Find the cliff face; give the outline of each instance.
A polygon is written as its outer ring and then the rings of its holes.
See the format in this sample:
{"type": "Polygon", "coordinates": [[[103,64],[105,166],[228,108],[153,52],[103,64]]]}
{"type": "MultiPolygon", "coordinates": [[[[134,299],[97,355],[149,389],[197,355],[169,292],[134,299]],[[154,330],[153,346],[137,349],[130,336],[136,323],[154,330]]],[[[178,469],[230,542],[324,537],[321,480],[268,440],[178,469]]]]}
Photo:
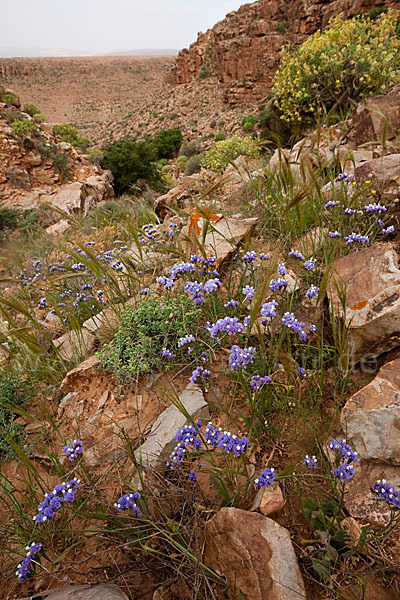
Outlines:
{"type": "Polygon", "coordinates": [[[260,0],[251,4],[244,5],[237,11],[229,13],[226,18],[205,33],[200,33],[196,42],[180,52],[166,78],[168,83],[177,84],[188,83],[196,79],[215,74],[224,88],[225,101],[230,104],[246,103],[265,96],[271,90],[273,77],[278,66],[281,46],[288,42],[299,44],[309,35],[326,26],[331,18],[342,12],[346,18],[360,12],[368,13],[375,8],[387,5],[396,10],[400,10],[400,0],[260,0]]]}

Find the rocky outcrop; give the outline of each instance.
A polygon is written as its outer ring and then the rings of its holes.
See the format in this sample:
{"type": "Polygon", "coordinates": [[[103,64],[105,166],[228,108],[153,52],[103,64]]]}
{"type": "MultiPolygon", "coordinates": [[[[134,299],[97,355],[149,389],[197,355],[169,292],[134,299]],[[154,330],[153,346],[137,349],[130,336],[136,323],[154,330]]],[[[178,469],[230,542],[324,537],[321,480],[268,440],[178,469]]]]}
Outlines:
{"type": "Polygon", "coordinates": [[[334,262],[330,289],[328,293],[331,303],[331,308],[337,316],[345,316],[340,298],[345,291],[346,297],[346,310],[345,317],[349,338],[349,357],[352,362],[366,361],[400,345],[400,270],[398,266],[398,258],[394,247],[389,243],[382,243],[350,254],[334,262]]]}
{"type": "Polygon", "coordinates": [[[112,584],[105,583],[93,586],[87,585],[75,585],[56,588],[51,590],[45,591],[29,596],[29,598],[22,598],[19,600],[128,600],[128,599],[125,593],[117,587],[112,584]]]}
{"type": "Polygon", "coordinates": [[[16,137],[9,122],[12,118],[25,118],[28,122],[31,117],[0,103],[0,201],[2,206],[23,210],[35,208],[46,204],[71,214],[79,212],[86,214],[90,207],[96,203],[113,198],[112,174],[91,163],[87,157],[78,153],[72,145],[60,141],[54,136],[51,128],[44,123],[37,126],[37,131],[27,136],[16,137]]]}
{"type": "Polygon", "coordinates": [[[223,508],[206,524],[206,538],[205,563],[225,577],[228,584],[231,598],[243,597],[255,600],[299,600],[306,598],[304,586],[288,530],[282,527],[273,520],[258,514],[234,508],[223,508]]]}
{"type": "Polygon", "coordinates": [[[349,399],[342,410],[341,417],[342,427],[347,439],[362,458],[379,462],[400,465],[400,358],[386,364],[372,381],[349,399]]]}
{"type": "Polygon", "coordinates": [[[225,100],[231,104],[247,102],[255,98],[261,98],[271,91],[274,75],[279,63],[279,55],[282,45],[288,42],[299,45],[309,35],[326,26],[331,18],[342,12],[347,19],[359,12],[368,12],[380,6],[388,5],[395,9],[400,9],[400,2],[396,0],[386,2],[382,0],[307,0],[296,0],[280,2],[276,0],[262,0],[242,6],[238,11],[229,13],[226,18],[205,33],[200,33],[196,42],[180,52],[167,76],[167,82],[177,84],[187,83],[210,74],[215,74],[225,89],[225,100]]]}

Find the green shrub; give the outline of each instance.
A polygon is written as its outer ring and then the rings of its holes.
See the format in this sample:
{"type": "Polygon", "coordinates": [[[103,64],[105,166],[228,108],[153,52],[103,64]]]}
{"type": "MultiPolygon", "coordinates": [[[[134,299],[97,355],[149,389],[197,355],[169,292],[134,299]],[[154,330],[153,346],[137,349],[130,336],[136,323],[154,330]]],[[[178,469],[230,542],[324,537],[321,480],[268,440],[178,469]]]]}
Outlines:
{"type": "Polygon", "coordinates": [[[226,139],[226,134],[222,132],[217,132],[219,133],[215,134],[214,139],[215,142],[221,141],[226,139]]]}
{"type": "Polygon", "coordinates": [[[202,80],[208,78],[212,76],[212,71],[208,66],[202,65],[199,72],[199,80],[202,80]]]}
{"type": "Polygon", "coordinates": [[[183,135],[179,129],[169,129],[167,130],[163,130],[157,133],[153,138],[149,138],[149,143],[152,143],[155,147],[157,154],[158,159],[166,159],[171,158],[176,155],[181,144],[183,139],[183,135]]]}
{"type": "Polygon", "coordinates": [[[225,169],[229,162],[234,160],[241,155],[245,155],[254,158],[258,157],[260,152],[259,145],[257,141],[249,137],[234,136],[225,140],[219,141],[215,143],[215,147],[209,150],[204,157],[202,165],[206,168],[218,173],[222,173],[225,169]]]}
{"type": "Polygon", "coordinates": [[[25,119],[23,120],[16,119],[11,123],[11,128],[14,134],[21,139],[28,137],[32,135],[38,131],[37,125],[31,121],[25,119]]]}
{"type": "Polygon", "coordinates": [[[396,20],[389,14],[383,14],[375,21],[360,17],[345,21],[340,16],[331,21],[329,28],[310,36],[300,48],[293,51],[288,48],[283,48],[281,54],[281,64],[276,73],[274,82],[276,93],[275,104],[282,114],[282,118],[289,122],[301,121],[306,123],[314,121],[318,114],[323,114],[333,108],[340,101],[341,108],[346,109],[361,99],[381,92],[398,80],[398,69],[400,62],[400,41],[396,35],[396,20]]]}
{"type": "Polygon", "coordinates": [[[9,106],[13,106],[17,108],[20,108],[20,103],[16,97],[9,91],[5,90],[4,88],[0,88],[0,101],[8,105],[9,106]]]}
{"type": "Polygon", "coordinates": [[[9,440],[12,440],[20,445],[23,440],[23,429],[21,425],[13,423],[16,416],[12,409],[5,406],[6,405],[21,407],[25,404],[31,395],[32,391],[32,386],[22,379],[21,374],[11,372],[3,368],[0,372],[0,455],[2,455],[2,459],[13,458],[14,454],[11,446],[9,440]]]}
{"type": "Polygon", "coordinates": [[[69,143],[75,147],[79,148],[82,152],[86,152],[87,149],[92,143],[90,139],[84,136],[80,136],[78,129],[73,126],[69,124],[61,124],[53,126],[53,133],[63,141],[69,143]]]}
{"type": "Polygon", "coordinates": [[[0,208],[0,230],[8,229],[10,228],[14,228],[18,225],[19,214],[16,210],[4,207],[5,208],[0,208]]]}
{"type": "Polygon", "coordinates": [[[201,311],[195,307],[188,297],[181,295],[173,299],[161,298],[150,298],[142,301],[135,307],[128,307],[122,315],[120,328],[112,341],[104,346],[102,352],[98,354],[104,368],[110,370],[120,378],[124,380],[146,373],[153,369],[159,369],[163,366],[162,349],[165,347],[174,352],[179,360],[183,358],[188,353],[177,348],[177,341],[188,332],[193,333],[193,329],[199,324],[201,311]]]}
{"type": "Polygon", "coordinates": [[[252,132],[254,129],[254,127],[259,120],[257,116],[255,115],[249,115],[245,117],[244,117],[242,121],[242,127],[245,132],[252,132]]]}
{"type": "Polygon", "coordinates": [[[151,183],[160,182],[160,176],[154,164],[158,157],[156,147],[147,141],[141,142],[136,142],[129,140],[119,140],[104,150],[104,155],[100,163],[103,169],[108,169],[112,172],[114,179],[114,186],[117,194],[121,194],[130,190],[132,186],[140,179],[146,180],[151,183]]]}
{"type": "Polygon", "coordinates": [[[89,149],[88,154],[89,158],[92,163],[95,164],[99,165],[104,155],[104,152],[100,149],[89,149]]]}
{"type": "Polygon", "coordinates": [[[69,166],[69,157],[67,153],[63,152],[55,152],[51,151],[49,157],[51,160],[56,171],[65,179],[71,179],[71,172],[69,166]]]}
{"type": "Polygon", "coordinates": [[[198,155],[191,156],[188,160],[186,164],[185,173],[187,176],[200,172],[201,167],[204,159],[204,155],[202,154],[196,154],[198,155]]]}
{"type": "Polygon", "coordinates": [[[178,169],[184,170],[186,166],[188,160],[187,156],[183,155],[182,155],[178,157],[177,162],[177,166],[180,168],[178,169]]]}
{"type": "Polygon", "coordinates": [[[200,141],[197,139],[186,142],[184,142],[181,146],[179,151],[180,155],[183,155],[189,158],[201,152],[201,148],[200,141]]]}
{"type": "Polygon", "coordinates": [[[260,114],[259,118],[260,128],[260,137],[263,143],[263,146],[271,148],[289,146],[296,142],[301,136],[304,130],[304,123],[298,122],[294,123],[290,123],[283,119],[280,111],[275,105],[272,99],[260,114]]]}
{"type": "Polygon", "coordinates": [[[33,118],[36,124],[37,123],[41,123],[45,122],[46,118],[44,114],[40,112],[33,114],[33,118]]]}
{"type": "Polygon", "coordinates": [[[23,112],[27,113],[28,114],[32,117],[34,117],[35,114],[40,113],[41,113],[40,109],[35,105],[31,103],[29,103],[23,105],[23,112]]]}

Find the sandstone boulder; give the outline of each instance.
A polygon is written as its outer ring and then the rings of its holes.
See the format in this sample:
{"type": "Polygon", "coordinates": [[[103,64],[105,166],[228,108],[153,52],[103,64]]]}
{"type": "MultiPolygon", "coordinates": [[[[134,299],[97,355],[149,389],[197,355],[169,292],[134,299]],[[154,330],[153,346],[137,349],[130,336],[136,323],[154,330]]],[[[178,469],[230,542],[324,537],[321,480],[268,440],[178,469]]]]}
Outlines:
{"type": "Polygon", "coordinates": [[[72,331],[64,334],[59,338],[53,341],[53,343],[62,359],[69,362],[73,360],[77,357],[83,357],[88,354],[93,350],[96,339],[94,335],[87,330],[82,328],[79,333],[72,331]]]}
{"type": "Polygon", "coordinates": [[[281,488],[278,484],[276,484],[267,488],[260,488],[250,510],[259,510],[263,515],[268,516],[281,511],[285,507],[286,503],[281,488]]]}
{"type": "Polygon", "coordinates": [[[384,137],[387,140],[395,138],[400,127],[400,99],[398,95],[382,95],[371,98],[367,98],[360,102],[351,120],[353,125],[352,140],[355,146],[359,146],[368,142],[382,142],[384,137]]]}
{"type": "Polygon", "coordinates": [[[215,256],[217,259],[217,266],[220,266],[235,250],[244,239],[245,237],[250,235],[257,223],[257,218],[237,219],[217,215],[218,218],[214,222],[201,218],[196,221],[197,228],[192,227],[193,219],[189,218],[190,225],[183,228],[180,234],[184,247],[188,254],[198,253],[199,243],[204,243],[204,249],[207,256],[215,256]],[[188,240],[192,240],[191,244],[188,240]]]}
{"type": "Polygon", "coordinates": [[[345,506],[351,516],[361,523],[382,526],[388,523],[390,519],[390,509],[388,503],[370,492],[370,486],[373,486],[376,481],[384,479],[389,483],[400,490],[400,467],[395,465],[379,464],[370,461],[360,460],[355,466],[355,474],[353,478],[346,487],[345,501],[345,506]]]}
{"type": "Polygon", "coordinates": [[[75,585],[57,588],[29,596],[29,598],[21,598],[18,600],[129,600],[125,593],[113,584],[104,583],[93,586],[85,585],[75,585]]]}
{"type": "Polygon", "coordinates": [[[306,598],[302,576],[299,569],[289,532],[274,521],[262,515],[234,508],[223,508],[206,524],[206,536],[205,563],[227,579],[231,598],[245,597],[254,600],[300,600],[306,598]]]}
{"type": "MultiPolygon", "coordinates": [[[[189,422],[184,415],[176,406],[172,405],[157,418],[153,425],[149,435],[146,440],[135,452],[136,459],[145,467],[149,469],[165,469],[165,464],[167,460],[177,443],[174,437],[179,429],[189,422]]],[[[208,406],[200,387],[195,384],[190,383],[186,388],[179,396],[179,400],[185,410],[195,422],[198,418],[209,420],[209,415],[208,406]]]]}
{"type": "Polygon", "coordinates": [[[351,397],[347,402],[342,410],[341,417],[341,423],[347,439],[362,458],[390,464],[400,464],[400,359],[396,359],[384,365],[374,380],[351,397]]]}
{"type": "Polygon", "coordinates": [[[400,154],[391,154],[365,162],[355,169],[355,175],[358,181],[371,180],[373,185],[381,192],[397,195],[400,183],[400,154]]]}
{"type": "Polygon", "coordinates": [[[350,254],[336,261],[333,266],[332,276],[328,293],[332,310],[338,315],[343,317],[344,313],[340,298],[340,291],[346,291],[346,323],[349,327],[349,349],[350,357],[353,361],[358,362],[381,354],[400,345],[400,270],[398,266],[398,258],[394,247],[389,243],[382,243],[350,254]]]}
{"type": "Polygon", "coordinates": [[[60,389],[63,393],[68,393],[75,384],[81,379],[87,381],[89,377],[93,376],[98,372],[98,368],[100,365],[100,360],[96,356],[92,356],[67,373],[61,384],[60,389]]]}

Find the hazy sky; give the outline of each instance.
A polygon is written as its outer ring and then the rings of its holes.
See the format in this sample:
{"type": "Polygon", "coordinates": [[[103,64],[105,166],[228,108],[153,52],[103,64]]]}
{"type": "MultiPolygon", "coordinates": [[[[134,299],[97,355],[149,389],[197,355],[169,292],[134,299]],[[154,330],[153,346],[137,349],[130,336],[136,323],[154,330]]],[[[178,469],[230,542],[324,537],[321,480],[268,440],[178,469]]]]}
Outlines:
{"type": "Polygon", "coordinates": [[[122,49],[161,48],[180,49],[195,41],[198,32],[207,30],[224,17],[226,13],[237,9],[240,5],[250,3],[245,0],[0,0],[1,15],[0,22],[0,56],[7,49],[62,49],[92,53],[98,53],[122,49]]]}

